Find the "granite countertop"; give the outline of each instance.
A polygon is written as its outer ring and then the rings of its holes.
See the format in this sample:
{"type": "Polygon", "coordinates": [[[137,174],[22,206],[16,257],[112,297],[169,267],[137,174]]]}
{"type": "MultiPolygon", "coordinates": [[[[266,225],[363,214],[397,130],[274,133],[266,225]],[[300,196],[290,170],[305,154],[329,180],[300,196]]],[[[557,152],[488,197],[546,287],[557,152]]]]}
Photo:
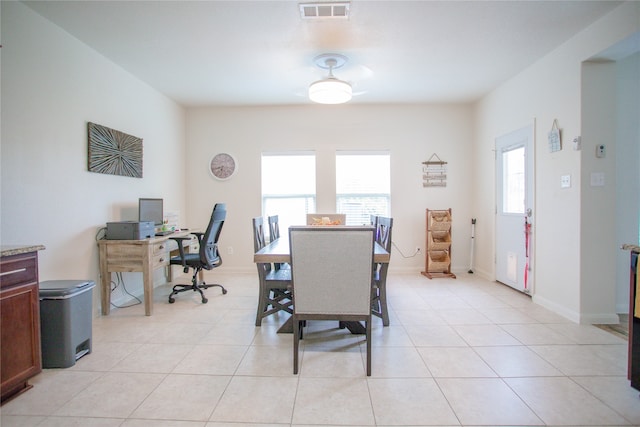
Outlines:
{"type": "Polygon", "coordinates": [[[628,250],[632,252],[640,253],[640,246],[635,245],[631,244],[623,244],[621,247],[621,249],[626,250],[628,250]]]}
{"type": "Polygon", "coordinates": [[[0,248],[0,256],[4,257],[5,256],[9,256],[27,253],[46,249],[44,245],[2,245],[0,248]]]}

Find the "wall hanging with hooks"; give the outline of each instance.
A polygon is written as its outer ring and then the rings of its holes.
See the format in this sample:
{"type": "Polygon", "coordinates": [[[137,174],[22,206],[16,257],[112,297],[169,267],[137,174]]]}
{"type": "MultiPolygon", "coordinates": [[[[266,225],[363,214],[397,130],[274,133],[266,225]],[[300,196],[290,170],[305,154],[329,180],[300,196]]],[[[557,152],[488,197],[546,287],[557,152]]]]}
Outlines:
{"type": "Polygon", "coordinates": [[[446,187],[447,172],[446,168],[447,162],[440,159],[435,152],[427,161],[423,162],[422,173],[423,171],[423,187],[446,187]]]}
{"type": "Polygon", "coordinates": [[[552,127],[548,134],[548,143],[549,151],[552,152],[560,151],[562,148],[561,134],[561,130],[558,125],[557,119],[554,119],[553,124],[552,122],[552,127]]]}

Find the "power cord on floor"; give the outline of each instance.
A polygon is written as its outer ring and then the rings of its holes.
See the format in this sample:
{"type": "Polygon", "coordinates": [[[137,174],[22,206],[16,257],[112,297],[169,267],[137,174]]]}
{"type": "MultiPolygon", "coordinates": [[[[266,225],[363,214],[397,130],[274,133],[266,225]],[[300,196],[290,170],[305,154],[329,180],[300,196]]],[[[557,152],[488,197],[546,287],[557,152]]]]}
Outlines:
{"type": "Polygon", "coordinates": [[[392,241],[392,244],[400,254],[403,258],[412,258],[419,254],[420,252],[419,248],[418,250],[417,248],[414,253],[411,255],[405,255],[398,247],[395,243],[395,242],[392,241]]]}
{"type": "Polygon", "coordinates": [[[125,294],[130,296],[137,301],[127,305],[117,305],[112,302],[111,301],[111,305],[116,308],[126,308],[142,304],[142,301],[137,297],[129,292],[126,288],[124,280],[121,272],[116,272],[116,278],[117,278],[116,282],[111,281],[111,292],[115,291],[121,284],[122,288],[125,294]]]}

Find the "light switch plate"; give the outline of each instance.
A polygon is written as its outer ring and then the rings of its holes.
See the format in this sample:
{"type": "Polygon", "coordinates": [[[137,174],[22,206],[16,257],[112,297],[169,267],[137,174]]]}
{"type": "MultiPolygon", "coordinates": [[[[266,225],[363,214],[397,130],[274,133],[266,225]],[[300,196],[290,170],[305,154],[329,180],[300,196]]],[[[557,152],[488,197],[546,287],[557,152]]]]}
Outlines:
{"type": "Polygon", "coordinates": [[[601,172],[592,172],[590,176],[590,183],[592,187],[599,186],[604,186],[605,184],[605,174],[601,172]]]}

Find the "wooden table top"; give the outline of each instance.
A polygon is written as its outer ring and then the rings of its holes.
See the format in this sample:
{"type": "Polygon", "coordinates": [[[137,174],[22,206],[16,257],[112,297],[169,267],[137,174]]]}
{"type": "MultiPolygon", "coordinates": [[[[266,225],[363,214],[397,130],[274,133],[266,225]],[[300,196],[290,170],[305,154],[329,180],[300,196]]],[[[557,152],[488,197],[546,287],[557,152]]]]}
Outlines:
{"type": "MultiPolygon", "coordinates": [[[[254,263],[288,263],[291,261],[290,256],[290,250],[289,243],[287,238],[281,237],[267,245],[254,254],[254,263]]],[[[374,249],[374,262],[379,263],[388,263],[390,259],[390,253],[386,251],[383,247],[376,242],[374,249]]]]}
{"type": "Polygon", "coordinates": [[[97,241],[99,245],[118,245],[123,244],[146,245],[150,245],[161,242],[166,241],[172,238],[180,238],[187,237],[191,234],[198,231],[184,230],[182,231],[176,231],[170,234],[167,234],[163,236],[155,236],[143,239],[127,240],[117,240],[115,239],[111,240],[103,238],[97,241]]]}

